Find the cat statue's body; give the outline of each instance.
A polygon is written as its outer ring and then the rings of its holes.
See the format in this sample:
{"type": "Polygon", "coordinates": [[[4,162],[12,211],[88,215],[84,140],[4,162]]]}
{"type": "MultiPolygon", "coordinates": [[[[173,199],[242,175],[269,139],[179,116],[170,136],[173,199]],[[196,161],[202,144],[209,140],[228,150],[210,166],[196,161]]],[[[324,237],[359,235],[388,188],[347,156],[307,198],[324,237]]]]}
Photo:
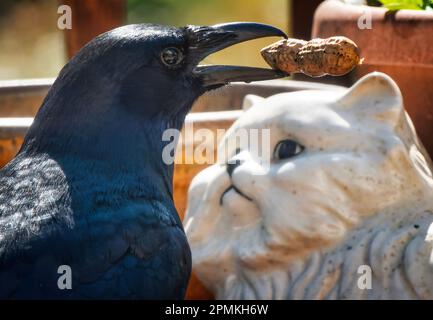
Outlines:
{"type": "Polygon", "coordinates": [[[309,91],[279,94],[266,99],[256,97],[252,107],[245,112],[224,137],[229,140],[240,129],[269,128],[271,146],[275,149],[270,155],[270,169],[265,171],[248,149],[238,150],[232,155],[237,161],[235,168],[219,162],[195,176],[189,191],[189,206],[184,222],[192,253],[194,271],[206,286],[221,299],[433,299],[433,182],[431,161],[418,139],[411,122],[404,109],[401,93],[392,79],[382,73],[372,73],[361,79],[350,89],[339,91],[309,91]]]}

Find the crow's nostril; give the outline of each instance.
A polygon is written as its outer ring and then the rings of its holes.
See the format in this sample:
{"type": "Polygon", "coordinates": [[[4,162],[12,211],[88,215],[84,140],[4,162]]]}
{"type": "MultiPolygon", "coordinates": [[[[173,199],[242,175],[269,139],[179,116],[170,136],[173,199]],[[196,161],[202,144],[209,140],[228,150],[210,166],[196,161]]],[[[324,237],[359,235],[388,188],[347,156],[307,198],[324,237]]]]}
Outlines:
{"type": "Polygon", "coordinates": [[[228,173],[230,177],[231,176],[233,172],[236,168],[237,167],[242,164],[240,160],[234,160],[236,161],[231,160],[228,164],[227,162],[226,168],[227,172],[228,173]]]}

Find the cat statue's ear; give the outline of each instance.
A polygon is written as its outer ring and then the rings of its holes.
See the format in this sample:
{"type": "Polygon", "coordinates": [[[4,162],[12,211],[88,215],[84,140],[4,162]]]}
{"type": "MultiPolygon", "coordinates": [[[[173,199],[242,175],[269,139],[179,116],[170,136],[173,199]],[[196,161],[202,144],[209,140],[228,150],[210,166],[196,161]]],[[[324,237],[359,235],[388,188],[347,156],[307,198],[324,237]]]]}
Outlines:
{"type": "Polygon", "coordinates": [[[386,74],[378,72],[373,72],[363,77],[358,81],[339,99],[338,103],[341,108],[348,109],[355,114],[365,118],[377,120],[392,123],[397,123],[404,111],[402,94],[396,83],[386,74]]]}
{"type": "Polygon", "coordinates": [[[263,97],[251,94],[247,94],[244,98],[242,106],[242,108],[245,112],[246,111],[252,107],[254,105],[261,103],[261,102],[266,99],[264,98],[263,97]]]}

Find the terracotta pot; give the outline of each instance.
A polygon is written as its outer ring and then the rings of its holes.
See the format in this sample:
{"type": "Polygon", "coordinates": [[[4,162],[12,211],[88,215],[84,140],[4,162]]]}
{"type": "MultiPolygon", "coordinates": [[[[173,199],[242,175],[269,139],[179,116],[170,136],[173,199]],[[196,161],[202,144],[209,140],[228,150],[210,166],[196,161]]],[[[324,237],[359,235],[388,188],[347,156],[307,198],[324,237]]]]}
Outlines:
{"type": "Polygon", "coordinates": [[[381,71],[391,76],[398,84],[403,94],[405,106],[413,121],[421,140],[429,152],[433,157],[433,92],[432,88],[433,78],[433,12],[410,10],[403,10],[395,12],[390,12],[383,8],[351,5],[345,4],[339,1],[330,0],[321,4],[315,13],[313,29],[313,37],[326,37],[338,35],[349,37],[357,43],[365,60],[350,76],[349,85],[362,76],[373,71],[381,71]],[[358,19],[366,13],[370,15],[372,20],[371,29],[358,29],[358,19]]]}
{"type": "MultiPolygon", "coordinates": [[[[217,129],[228,129],[232,124],[242,113],[241,107],[243,99],[246,94],[254,94],[266,97],[277,93],[313,89],[334,90],[335,86],[307,82],[284,80],[274,80],[251,84],[244,84],[236,83],[230,86],[208,93],[197,100],[193,107],[193,112],[188,114],[184,131],[187,125],[192,125],[193,133],[201,129],[208,129],[215,133],[217,129]]],[[[0,168],[6,164],[18,151],[29,126],[44,97],[52,84],[52,80],[32,80],[30,81],[0,81],[0,168]]],[[[174,202],[182,220],[187,204],[187,194],[190,182],[197,173],[208,165],[197,163],[201,158],[191,158],[191,154],[185,153],[177,153],[177,160],[184,160],[175,165],[174,178],[174,202]]],[[[193,274],[190,283],[187,294],[188,299],[212,299],[211,293],[207,291],[193,274]]],[[[184,151],[187,146],[194,146],[203,143],[201,139],[196,139],[186,134],[181,146],[184,151]]],[[[214,141],[211,146],[214,149],[218,141],[214,141]]]]}

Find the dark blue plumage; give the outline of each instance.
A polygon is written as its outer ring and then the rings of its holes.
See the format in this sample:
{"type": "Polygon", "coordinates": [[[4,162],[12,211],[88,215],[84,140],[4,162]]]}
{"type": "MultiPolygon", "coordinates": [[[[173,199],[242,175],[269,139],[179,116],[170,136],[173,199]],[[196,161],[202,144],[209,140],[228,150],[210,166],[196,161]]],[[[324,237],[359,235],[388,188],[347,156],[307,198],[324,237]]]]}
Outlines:
{"type": "Polygon", "coordinates": [[[179,299],[184,297],[191,267],[190,250],[173,202],[172,191],[173,166],[165,164],[161,157],[165,143],[161,137],[166,128],[181,129],[185,116],[195,99],[207,90],[215,88],[233,80],[257,80],[283,76],[275,71],[253,68],[197,67],[197,63],[209,54],[235,43],[258,37],[283,34],[275,28],[256,24],[241,23],[207,27],[178,28],[144,24],[121,27],[96,38],[80,51],[64,68],[48,94],[33,123],[17,156],[0,171],[0,298],[130,298],[179,299]],[[56,282],[60,276],[56,269],[61,265],[69,265],[72,270],[72,290],[60,290],[56,282]]]}

